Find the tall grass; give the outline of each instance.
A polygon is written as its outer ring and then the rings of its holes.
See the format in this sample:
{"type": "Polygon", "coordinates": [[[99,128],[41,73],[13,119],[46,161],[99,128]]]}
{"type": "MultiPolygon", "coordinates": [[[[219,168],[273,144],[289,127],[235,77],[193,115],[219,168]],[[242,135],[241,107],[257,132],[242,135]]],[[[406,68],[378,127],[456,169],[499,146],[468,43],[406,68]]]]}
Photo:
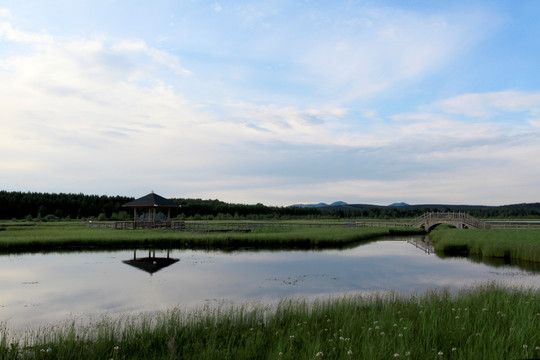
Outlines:
{"type": "Polygon", "coordinates": [[[282,248],[295,248],[342,247],[359,241],[387,235],[412,234],[417,233],[419,229],[361,228],[320,228],[260,229],[249,233],[235,232],[210,232],[202,233],[163,229],[137,230],[96,229],[87,227],[82,223],[60,224],[54,225],[50,224],[28,227],[9,227],[4,231],[0,231],[0,252],[36,251],[66,249],[119,248],[147,246],[165,247],[216,248],[226,248],[253,247],[265,249],[282,248]]]}
{"type": "Polygon", "coordinates": [[[434,244],[436,251],[448,255],[475,255],[485,257],[490,257],[510,259],[518,259],[528,261],[540,262],[540,230],[476,230],[472,229],[462,230],[443,228],[438,228],[430,233],[430,238],[434,244]]]}
{"type": "Polygon", "coordinates": [[[433,292],[415,296],[403,296],[395,294],[363,296],[357,295],[315,302],[283,300],[275,308],[261,305],[213,309],[203,309],[198,312],[189,313],[176,309],[158,314],[116,319],[100,319],[84,327],[79,327],[72,323],[40,329],[12,338],[5,328],[0,339],[0,358],[5,359],[296,359],[497,359],[535,358],[540,356],[540,326],[539,291],[523,291],[488,285],[451,294],[447,291],[433,292]]]}

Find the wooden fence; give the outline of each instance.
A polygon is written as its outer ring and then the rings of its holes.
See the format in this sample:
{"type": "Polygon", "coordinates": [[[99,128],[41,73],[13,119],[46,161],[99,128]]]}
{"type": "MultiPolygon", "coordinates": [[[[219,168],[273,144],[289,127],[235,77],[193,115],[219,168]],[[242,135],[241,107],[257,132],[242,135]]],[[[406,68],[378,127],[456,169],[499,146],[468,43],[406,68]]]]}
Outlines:
{"type": "Polygon", "coordinates": [[[505,229],[513,229],[520,230],[535,229],[540,230],[540,222],[536,221],[486,221],[486,223],[490,225],[490,229],[502,230],[505,229]]]}
{"type": "MultiPolygon", "coordinates": [[[[167,229],[193,231],[205,232],[212,231],[251,231],[255,229],[282,229],[305,228],[360,228],[367,227],[390,228],[400,228],[411,227],[411,223],[403,222],[371,221],[331,222],[293,222],[271,221],[237,222],[201,221],[180,221],[158,222],[135,222],[131,221],[117,222],[99,222],[89,221],[88,226],[92,228],[102,228],[127,230],[138,229],[167,229]]],[[[485,221],[490,229],[540,229],[540,221],[485,221]]]]}
{"type": "MultiPolygon", "coordinates": [[[[92,228],[125,229],[168,229],[205,232],[210,231],[251,231],[255,229],[281,229],[304,228],[339,228],[378,227],[396,227],[395,223],[375,222],[325,222],[315,223],[293,222],[269,221],[247,222],[228,222],[206,221],[183,221],[161,222],[97,222],[89,221],[88,226],[92,228]]],[[[398,226],[405,226],[403,223],[398,226]]]]}

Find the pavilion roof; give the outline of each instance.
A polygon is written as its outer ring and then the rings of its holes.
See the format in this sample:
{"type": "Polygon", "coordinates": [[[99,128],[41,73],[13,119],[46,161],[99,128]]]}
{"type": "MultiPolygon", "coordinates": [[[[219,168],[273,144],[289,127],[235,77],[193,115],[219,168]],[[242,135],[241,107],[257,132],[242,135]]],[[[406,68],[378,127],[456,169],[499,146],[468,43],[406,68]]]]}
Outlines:
{"type": "Polygon", "coordinates": [[[145,207],[163,207],[167,208],[176,207],[180,207],[180,205],[171,200],[165,198],[153,192],[145,196],[122,205],[124,207],[140,208],[145,207]]]}
{"type": "Polygon", "coordinates": [[[133,266],[139,269],[147,272],[152,274],[179,261],[179,259],[155,257],[148,257],[146,258],[142,258],[130,260],[124,260],[123,263],[133,266]]]}

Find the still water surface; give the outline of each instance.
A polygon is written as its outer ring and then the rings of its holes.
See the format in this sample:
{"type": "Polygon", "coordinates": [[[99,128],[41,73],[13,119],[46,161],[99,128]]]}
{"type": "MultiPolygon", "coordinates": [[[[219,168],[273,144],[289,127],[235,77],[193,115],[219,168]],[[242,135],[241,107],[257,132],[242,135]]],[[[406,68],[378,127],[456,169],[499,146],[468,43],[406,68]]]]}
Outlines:
{"type": "MultiPolygon", "coordinates": [[[[207,305],[238,304],[249,302],[270,302],[286,297],[325,297],[354,292],[395,291],[406,293],[422,292],[429,288],[449,288],[453,290],[490,281],[529,288],[540,288],[540,268],[500,264],[496,265],[477,262],[464,258],[441,258],[414,245],[418,239],[386,239],[343,250],[303,251],[233,251],[170,250],[169,258],[179,260],[152,274],[128,263],[134,256],[134,251],[31,254],[0,256],[0,322],[7,322],[8,327],[15,329],[61,322],[69,318],[77,319],[104,315],[130,314],[181,307],[189,310],[207,305]]],[[[167,250],[155,250],[155,258],[167,258],[167,250]]],[[[148,257],[149,251],[137,250],[136,259],[148,257]]]]}

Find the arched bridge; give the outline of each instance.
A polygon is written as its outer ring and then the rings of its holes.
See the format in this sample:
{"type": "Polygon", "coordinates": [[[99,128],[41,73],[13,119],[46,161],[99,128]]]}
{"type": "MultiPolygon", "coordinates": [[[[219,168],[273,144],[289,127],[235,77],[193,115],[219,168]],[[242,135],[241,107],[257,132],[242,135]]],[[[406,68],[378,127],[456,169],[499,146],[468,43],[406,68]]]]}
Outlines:
{"type": "Polygon", "coordinates": [[[440,224],[448,224],[460,229],[465,229],[469,228],[476,229],[485,229],[489,227],[487,223],[465,213],[459,212],[428,212],[414,219],[409,222],[409,227],[424,228],[428,233],[440,224]]]}

